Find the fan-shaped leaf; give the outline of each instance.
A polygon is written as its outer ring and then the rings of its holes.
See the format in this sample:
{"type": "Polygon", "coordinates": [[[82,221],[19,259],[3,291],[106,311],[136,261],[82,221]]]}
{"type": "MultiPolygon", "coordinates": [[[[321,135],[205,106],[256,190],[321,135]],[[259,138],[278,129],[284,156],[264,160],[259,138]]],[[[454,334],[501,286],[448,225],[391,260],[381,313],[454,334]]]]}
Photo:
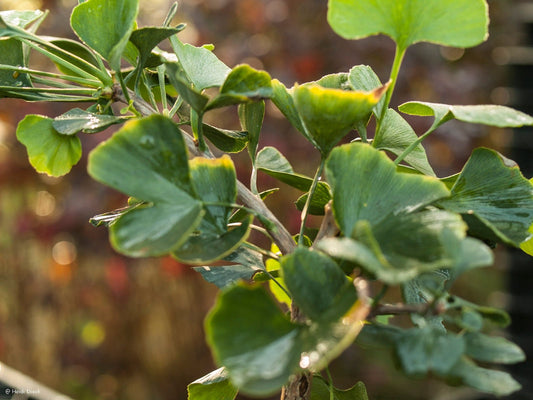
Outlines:
{"type": "Polygon", "coordinates": [[[329,0],[328,22],[337,33],[347,39],[359,39],[378,34],[384,34],[392,38],[400,48],[405,49],[412,44],[425,41],[453,47],[469,47],[477,45],[486,40],[488,33],[488,7],[485,0],[362,0],[358,1],[348,0],[329,0]]]}

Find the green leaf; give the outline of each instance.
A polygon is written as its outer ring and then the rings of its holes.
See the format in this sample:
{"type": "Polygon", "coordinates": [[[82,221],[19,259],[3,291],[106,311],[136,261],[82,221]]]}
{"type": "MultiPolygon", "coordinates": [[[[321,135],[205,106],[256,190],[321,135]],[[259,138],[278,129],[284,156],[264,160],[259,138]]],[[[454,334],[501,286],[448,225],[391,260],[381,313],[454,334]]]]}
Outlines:
{"type": "Polygon", "coordinates": [[[237,153],[243,150],[249,142],[249,134],[245,131],[228,130],[212,126],[204,123],[202,126],[202,130],[205,137],[211,141],[218,149],[228,153],[237,153]]]}
{"type": "MultiPolygon", "coordinates": [[[[324,182],[319,182],[316,188],[310,203],[309,206],[308,213],[312,215],[325,215],[325,207],[331,199],[331,193],[328,185],[324,182]]],[[[306,193],[297,199],[296,206],[298,210],[302,211],[306,203],[309,193],[306,193]]]]}
{"type": "Polygon", "coordinates": [[[254,69],[248,65],[243,64],[237,66],[229,73],[220,89],[220,93],[207,105],[207,109],[213,109],[246,102],[259,100],[271,97],[272,93],[271,79],[269,74],[263,71],[259,71],[254,69]]]}
{"type": "Polygon", "coordinates": [[[194,88],[199,91],[211,87],[222,86],[231,69],[218,59],[214,53],[204,47],[196,47],[189,44],[184,44],[175,37],[172,37],[171,42],[178,58],[178,61],[186,76],[188,81],[192,83],[194,88]]]}
{"type": "Polygon", "coordinates": [[[301,133],[309,140],[312,141],[305,129],[293,99],[291,92],[277,79],[273,79],[271,83],[272,84],[273,94],[271,100],[289,121],[293,127],[297,129],[301,133]]]}
{"type": "Polygon", "coordinates": [[[135,30],[131,33],[130,40],[138,50],[140,59],[138,69],[143,69],[152,53],[152,50],[162,41],[182,31],[185,27],[183,24],[175,28],[167,27],[145,27],[135,30]]]}
{"type": "Polygon", "coordinates": [[[246,103],[240,104],[238,110],[240,121],[242,128],[248,132],[249,145],[248,146],[248,151],[253,164],[255,164],[256,156],[260,133],[263,123],[265,112],[265,101],[256,101],[258,102],[246,103]]]}
{"type": "Polygon", "coordinates": [[[445,209],[463,214],[473,236],[479,236],[483,238],[492,239],[492,237],[486,237],[484,230],[489,230],[499,240],[518,247],[524,241],[532,237],[528,230],[533,223],[533,184],[523,177],[517,165],[512,161],[505,158],[495,151],[483,148],[479,148],[474,151],[451,190],[452,196],[448,199],[443,199],[438,203],[445,209]],[[481,229],[476,226],[482,224],[481,229]]]}
{"type": "Polygon", "coordinates": [[[461,336],[443,332],[442,330],[428,327],[423,329],[415,328],[404,331],[402,335],[397,339],[396,346],[396,352],[399,358],[403,370],[409,375],[423,375],[431,371],[439,375],[447,375],[457,363],[465,351],[465,343],[461,336]]]}
{"type": "MultiPolygon", "coordinates": [[[[256,165],[255,165],[257,169],[264,172],[269,175],[290,186],[298,189],[302,191],[308,191],[312,184],[313,179],[309,177],[294,172],[288,160],[275,148],[270,146],[266,146],[257,154],[256,165]]],[[[327,184],[323,182],[319,182],[318,186],[323,186],[322,190],[329,192],[329,189],[327,184]]]]}
{"type": "MultiPolygon", "coordinates": [[[[364,91],[369,92],[378,88],[383,85],[382,84],[379,78],[370,66],[364,65],[359,65],[353,67],[349,72],[349,83],[354,90],[364,91]]],[[[384,103],[385,99],[383,96],[375,107],[374,111],[377,116],[381,116],[383,111],[384,103]]]]}
{"type": "Polygon", "coordinates": [[[341,390],[333,387],[333,397],[330,397],[330,385],[319,375],[314,375],[313,377],[310,395],[310,400],[329,400],[327,399],[336,400],[368,400],[366,388],[363,382],[359,382],[351,388],[346,390],[341,390]]]}
{"type": "Polygon", "coordinates": [[[407,114],[421,116],[434,116],[435,119],[434,126],[438,126],[454,118],[460,121],[476,124],[480,124],[499,127],[514,127],[529,126],[533,125],[533,117],[521,112],[508,107],[496,105],[449,105],[436,103],[422,102],[409,102],[402,104],[399,108],[400,111],[407,114]]]}
{"type": "Polygon", "coordinates": [[[396,216],[418,210],[429,204],[448,196],[449,192],[444,185],[436,178],[397,172],[394,163],[383,153],[367,145],[359,143],[353,143],[335,148],[326,162],[326,174],[333,191],[333,209],[336,220],[343,233],[347,236],[351,235],[357,222],[363,220],[370,221],[373,227],[383,222],[383,226],[387,226],[387,219],[392,226],[396,216]]]}
{"type": "Polygon", "coordinates": [[[451,375],[461,379],[462,383],[475,389],[498,396],[505,396],[521,389],[521,385],[506,372],[488,369],[479,367],[466,357],[463,357],[454,367],[451,375]]]}
{"type": "Polygon", "coordinates": [[[357,299],[355,289],[340,267],[330,258],[321,253],[303,247],[297,249],[292,253],[282,258],[281,263],[284,281],[293,298],[305,315],[316,321],[332,322],[338,319],[350,309],[357,299]]]}
{"type": "Polygon", "coordinates": [[[27,115],[19,124],[16,131],[17,139],[26,147],[28,154],[30,163],[38,172],[47,174],[53,176],[62,176],[69,172],[72,167],[80,160],[82,152],[80,139],[76,136],[65,136],[56,131],[53,126],[53,120],[46,117],[35,115],[27,115]]]}
{"type": "MultiPolygon", "coordinates": [[[[191,106],[191,108],[199,114],[203,113],[208,102],[209,98],[201,93],[190,85],[180,78],[179,73],[175,76],[171,75],[170,79],[173,84],[181,97],[191,106]]],[[[172,67],[168,69],[172,71],[172,67]]]]}
{"type": "MultiPolygon", "coordinates": [[[[397,113],[393,109],[388,109],[384,117],[381,122],[381,128],[371,144],[377,149],[389,151],[398,156],[402,154],[409,146],[419,138],[410,125],[397,113]]],[[[404,161],[419,171],[430,176],[436,176],[428,161],[426,153],[422,145],[418,144],[404,159],[404,161]]]]}
{"type": "Polygon", "coordinates": [[[225,289],[218,298],[215,306],[208,315],[205,323],[207,340],[217,363],[225,366],[233,383],[244,393],[256,396],[265,396],[277,392],[288,380],[297,367],[300,358],[301,348],[299,337],[300,328],[292,323],[286,315],[281,311],[263,288],[259,286],[246,286],[238,284],[225,289]]]}
{"type": "MultiPolygon", "coordinates": [[[[2,65],[16,67],[22,67],[26,66],[22,44],[16,39],[13,38],[9,39],[4,39],[0,40],[0,52],[3,54],[0,66],[2,65]]],[[[13,97],[3,93],[5,89],[6,93],[10,87],[18,88],[23,87],[33,87],[28,74],[16,72],[8,68],[0,68],[0,97],[13,97]]]]}
{"type": "Polygon", "coordinates": [[[195,199],[196,193],[191,182],[186,147],[180,130],[172,120],[162,116],[156,115],[139,120],[130,121],[111,138],[97,147],[89,156],[88,172],[96,180],[147,203],[124,214],[110,228],[111,242],[119,252],[132,256],[148,256],[166,254],[179,247],[200,222],[204,213],[201,203],[195,199]]]}
{"type": "Polygon", "coordinates": [[[122,123],[128,118],[124,117],[118,117],[110,115],[92,113],[78,108],[74,108],[62,115],[54,119],[53,126],[58,132],[64,135],[73,135],[80,131],[83,131],[87,133],[93,133],[98,132],[110,126],[110,125],[122,123]]]}
{"type": "Polygon", "coordinates": [[[209,228],[194,234],[189,237],[187,241],[171,254],[180,261],[189,264],[208,264],[227,256],[237,249],[247,238],[250,232],[253,216],[250,216],[238,226],[232,229],[222,233],[216,234],[209,228]]]}
{"type": "Polygon", "coordinates": [[[135,22],[138,11],[138,0],[89,0],[80,4],[74,8],[71,16],[71,26],[80,39],[109,62],[111,67],[117,72],[120,68],[121,58],[128,43],[131,34],[135,26],[135,22]]]}
{"type": "Polygon", "coordinates": [[[42,17],[44,15],[43,11],[38,10],[28,11],[9,10],[7,11],[0,11],[0,36],[4,35],[3,29],[5,29],[5,26],[14,26],[23,29],[27,27],[28,25],[42,17]]]}
{"type": "Polygon", "coordinates": [[[190,198],[184,203],[159,202],[152,205],[140,206],[126,213],[119,218],[110,227],[110,241],[116,251],[132,257],[157,256],[167,254],[183,242],[201,220],[203,214],[201,204],[190,198]]]}
{"type": "Polygon", "coordinates": [[[231,205],[235,203],[237,195],[236,174],[232,159],[225,154],[222,158],[210,159],[199,157],[194,158],[189,162],[189,166],[193,185],[197,194],[202,201],[208,203],[222,203],[219,205],[207,205],[206,210],[205,222],[209,222],[215,233],[222,233],[227,231],[227,224],[232,211],[231,205]]]}
{"type": "Polygon", "coordinates": [[[387,220],[373,229],[367,221],[360,221],[353,232],[357,240],[349,238],[328,238],[318,242],[317,247],[332,257],[354,262],[366,271],[389,284],[396,284],[411,280],[421,273],[452,266],[465,232],[465,227],[458,215],[434,210],[429,210],[410,214],[403,214],[387,220]],[[389,240],[392,236],[396,240],[389,240]]]}
{"type": "Polygon", "coordinates": [[[418,42],[430,42],[446,46],[457,47],[471,47],[479,44],[488,38],[488,6],[484,0],[397,0],[393,2],[389,0],[363,0],[355,2],[350,0],[329,0],[328,21],[335,32],[346,39],[359,39],[378,34],[384,34],[392,38],[402,50],[418,42]]]}
{"type": "Polygon", "coordinates": [[[196,194],[205,204],[206,215],[195,233],[181,246],[172,254],[180,261],[191,264],[206,264],[226,256],[233,252],[248,236],[253,216],[247,218],[234,229],[228,230],[228,223],[237,194],[235,169],[230,157],[226,155],[217,159],[209,159],[197,157],[190,161],[191,175],[196,194]]]}
{"type": "Polygon", "coordinates": [[[294,102],[304,127],[313,144],[320,150],[323,155],[327,155],[340,140],[353,129],[358,122],[365,122],[369,114],[385,92],[388,86],[383,86],[371,92],[349,91],[325,88],[315,84],[308,84],[295,87],[293,92],[294,102]]]}
{"type": "MultiPolygon", "coordinates": [[[[349,77],[348,73],[336,73],[332,74],[326,75],[314,82],[320,86],[325,88],[336,89],[349,90],[358,89],[351,86],[349,81],[349,77]]],[[[377,85],[381,87],[381,84],[377,85]]],[[[366,89],[362,89],[362,90],[366,91],[366,89]]]]}
{"type": "Polygon", "coordinates": [[[224,368],[220,368],[189,384],[187,388],[188,392],[188,400],[211,400],[215,398],[218,400],[234,400],[238,394],[238,389],[234,387],[228,378],[226,370],[224,368]]]}
{"type": "Polygon", "coordinates": [[[265,269],[261,254],[244,247],[240,247],[228,256],[224,257],[223,261],[226,261],[231,264],[225,265],[208,266],[194,267],[193,269],[201,274],[205,280],[216,285],[217,287],[222,288],[229,286],[241,280],[251,280],[255,274],[265,269]]]}
{"type": "Polygon", "coordinates": [[[496,363],[511,364],[520,362],[525,360],[525,354],[517,345],[502,337],[493,337],[477,332],[469,332],[464,335],[466,346],[466,355],[478,361],[490,363],[496,363]]]}

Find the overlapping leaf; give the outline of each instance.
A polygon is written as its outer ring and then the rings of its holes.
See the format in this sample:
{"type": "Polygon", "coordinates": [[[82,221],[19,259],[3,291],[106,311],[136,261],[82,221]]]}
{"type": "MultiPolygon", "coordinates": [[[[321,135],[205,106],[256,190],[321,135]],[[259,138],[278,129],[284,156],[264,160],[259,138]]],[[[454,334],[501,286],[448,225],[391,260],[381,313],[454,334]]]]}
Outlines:
{"type": "Polygon", "coordinates": [[[305,315],[314,320],[330,322],[338,319],[352,307],[357,298],[354,287],[337,264],[331,259],[323,254],[306,248],[298,248],[296,251],[282,258],[281,263],[284,281],[292,295],[293,299],[305,315]]]}
{"type": "Polygon", "coordinates": [[[505,158],[493,150],[479,148],[474,151],[452,188],[450,198],[441,200],[439,204],[446,209],[463,214],[469,225],[472,235],[487,239],[496,239],[518,247],[524,241],[530,238],[528,230],[533,223],[533,184],[523,177],[517,165],[512,161],[505,158]]]}
{"type": "Polygon", "coordinates": [[[122,117],[118,117],[111,115],[90,113],[91,112],[77,108],[74,108],[54,119],[53,126],[58,132],[64,135],[73,135],[81,131],[88,133],[98,132],[114,124],[122,123],[128,118],[122,117]]]}
{"type": "Polygon", "coordinates": [[[238,226],[228,231],[228,223],[237,194],[236,175],[232,160],[227,156],[215,159],[196,158],[190,161],[190,169],[195,193],[206,203],[204,220],[195,233],[181,246],[173,252],[174,256],[184,262],[191,264],[202,264],[209,263],[226,256],[236,250],[249,234],[252,217],[248,217],[238,226]]]}
{"type": "Polygon", "coordinates": [[[167,253],[181,245],[200,222],[203,214],[202,205],[195,197],[195,192],[191,182],[185,144],[178,127],[169,119],[159,116],[153,116],[142,120],[129,122],[109,140],[99,145],[89,156],[88,172],[93,178],[124,193],[147,202],[144,206],[138,207],[121,216],[110,228],[111,241],[117,250],[128,255],[137,256],[159,255],[167,253]]]}
{"type": "Polygon", "coordinates": [[[342,258],[356,263],[383,281],[394,284],[412,279],[421,272],[443,268],[452,267],[460,256],[461,242],[464,238],[466,227],[458,214],[433,209],[422,209],[426,206],[449,195],[448,189],[437,178],[398,172],[392,162],[382,153],[368,145],[354,143],[334,149],[326,164],[326,172],[333,191],[333,209],[335,218],[346,238],[329,238],[318,244],[319,248],[332,256],[342,258]]]}
{"type": "Polygon", "coordinates": [[[336,144],[360,122],[365,122],[373,109],[386,91],[387,85],[369,92],[353,91],[325,88],[317,84],[306,84],[293,87],[294,104],[298,113],[303,126],[314,145],[320,150],[323,155],[327,155],[336,144]]]}

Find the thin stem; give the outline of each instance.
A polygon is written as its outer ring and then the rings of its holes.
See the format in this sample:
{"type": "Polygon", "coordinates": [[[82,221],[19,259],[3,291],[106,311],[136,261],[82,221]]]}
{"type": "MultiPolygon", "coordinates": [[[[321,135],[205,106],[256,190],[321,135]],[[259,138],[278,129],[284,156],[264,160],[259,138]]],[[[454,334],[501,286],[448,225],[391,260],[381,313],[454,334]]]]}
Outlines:
{"type": "Polygon", "coordinates": [[[279,260],[280,257],[275,253],[272,252],[268,250],[263,249],[251,243],[247,242],[242,242],[242,246],[254,251],[255,251],[267,257],[275,260],[279,260]]]}
{"type": "Polygon", "coordinates": [[[101,82],[97,80],[89,79],[73,76],[35,70],[24,67],[15,66],[0,64],[0,70],[9,70],[15,72],[33,75],[49,77],[59,79],[64,81],[68,81],[84,85],[90,86],[97,87],[101,86],[101,82]]]}
{"type": "Polygon", "coordinates": [[[405,55],[406,49],[397,45],[396,47],[395,56],[392,67],[390,77],[390,84],[386,94],[385,101],[383,106],[381,115],[379,117],[377,122],[376,133],[380,130],[381,123],[389,106],[395,87],[401,66],[403,59],[405,55]]]}
{"type": "Polygon", "coordinates": [[[29,40],[21,39],[21,41],[30,47],[41,53],[53,61],[78,74],[88,79],[91,79],[97,76],[91,74],[71,63],[51,52],[37,45],[29,40]]]}
{"type": "Polygon", "coordinates": [[[168,114],[168,115],[171,119],[176,114],[183,103],[183,98],[180,96],[178,96],[168,114]]]}
{"type": "Polygon", "coordinates": [[[304,235],[305,227],[309,212],[309,208],[320,177],[322,173],[323,169],[325,165],[325,157],[321,157],[320,164],[315,174],[312,184],[308,193],[308,197],[307,199],[301,215],[301,225],[298,243],[299,246],[303,246],[304,242],[304,235]]]}
{"type": "Polygon", "coordinates": [[[265,270],[264,272],[268,275],[273,282],[285,293],[292,302],[292,297],[290,293],[288,291],[270,272],[265,270]]]}
{"type": "Polygon", "coordinates": [[[86,95],[91,96],[95,93],[95,89],[69,88],[48,88],[26,87],[0,86],[0,89],[9,91],[15,93],[48,93],[66,95],[86,95]]]}
{"type": "Polygon", "coordinates": [[[165,74],[166,68],[165,64],[163,64],[157,68],[158,77],[158,81],[160,90],[160,93],[163,110],[166,112],[168,112],[167,96],[165,82],[165,74]]]}
{"type": "Polygon", "coordinates": [[[430,127],[424,134],[419,137],[413,142],[394,160],[394,164],[397,165],[407,157],[417,146],[421,144],[421,142],[437,129],[439,125],[435,123],[435,124],[430,127]]]}

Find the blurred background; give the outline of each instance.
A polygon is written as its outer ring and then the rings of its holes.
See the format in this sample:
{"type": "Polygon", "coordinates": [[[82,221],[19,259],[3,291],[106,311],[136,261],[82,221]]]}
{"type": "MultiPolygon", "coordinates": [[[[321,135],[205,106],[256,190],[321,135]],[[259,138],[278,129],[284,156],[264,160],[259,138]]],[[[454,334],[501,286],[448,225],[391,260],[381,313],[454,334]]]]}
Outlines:
{"type": "MultiPolygon", "coordinates": [[[[83,136],[84,157],[66,178],[52,178],[37,174],[29,165],[24,147],[15,141],[16,124],[28,113],[56,117],[72,105],[28,103],[0,98],[0,361],[77,400],[110,399],[139,400],[187,399],[186,385],[216,368],[204,340],[203,318],[214,302],[217,290],[188,267],[170,258],[152,259],[132,259],[119,256],[109,246],[106,228],[96,228],[87,223],[91,216],[123,206],[126,198],[89,179],[86,172],[87,153],[110,133],[83,136]]],[[[189,26],[179,35],[183,41],[198,45],[215,43],[215,52],[229,67],[243,62],[264,70],[290,87],[293,83],[314,80],[328,73],[345,72],[358,63],[371,65],[383,82],[387,80],[395,49],[391,40],[380,36],[352,43],[336,36],[326,23],[326,0],[181,0],[176,20],[189,26]]],[[[413,99],[454,104],[502,103],[533,114],[533,1],[489,0],[491,11],[490,41],[476,48],[464,50],[418,44],[408,52],[393,101],[394,106],[413,99]]],[[[455,288],[457,293],[479,303],[508,309],[515,320],[508,333],[531,354],[533,283],[531,258],[500,248],[493,268],[470,272],[455,288]]],[[[435,380],[410,381],[393,369],[386,355],[366,354],[354,346],[331,365],[336,386],[346,389],[361,380],[365,381],[371,399],[478,399],[492,398],[462,389],[452,389],[435,380]]],[[[449,122],[425,142],[428,157],[440,177],[458,172],[475,146],[489,146],[518,161],[527,178],[533,176],[533,145],[529,129],[513,131],[449,122]]],[[[275,145],[290,161],[297,172],[313,175],[318,156],[269,103],[260,146],[275,145]]],[[[0,0],[0,9],[46,9],[51,10],[39,33],[75,38],[67,21],[77,0],[0,0]]],[[[298,231],[299,211],[285,204],[296,200],[299,194],[280,184],[283,193],[272,196],[267,203],[294,234],[298,231]]],[[[140,0],[139,26],[162,24],[172,1],[168,0],[140,0]]],[[[508,399],[533,399],[530,361],[512,368],[525,389],[508,399]]],[[[219,127],[238,128],[236,113],[230,108],[213,116],[219,127]]],[[[244,152],[234,157],[241,180],[248,181],[249,163],[244,152]]],[[[409,119],[419,134],[429,125],[424,118],[409,119]]],[[[278,184],[261,175],[260,189],[278,184]]],[[[33,65],[44,62],[35,57],[33,65]]]]}

